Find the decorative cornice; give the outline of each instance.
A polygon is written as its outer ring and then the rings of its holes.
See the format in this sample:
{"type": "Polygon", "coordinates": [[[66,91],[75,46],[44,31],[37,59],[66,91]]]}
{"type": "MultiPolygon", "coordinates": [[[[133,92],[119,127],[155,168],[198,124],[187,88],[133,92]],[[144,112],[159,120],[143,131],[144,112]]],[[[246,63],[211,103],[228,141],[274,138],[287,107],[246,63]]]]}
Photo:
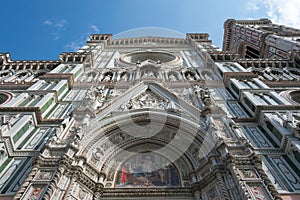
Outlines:
{"type": "Polygon", "coordinates": [[[237,59],[238,58],[238,54],[233,53],[229,52],[209,52],[210,55],[213,60],[217,62],[222,62],[233,61],[237,59]]]}
{"type": "Polygon", "coordinates": [[[91,40],[88,42],[98,42],[109,41],[109,43],[112,39],[112,34],[90,34],[89,39],[91,40]]]}
{"type": "Polygon", "coordinates": [[[207,38],[209,38],[209,34],[205,33],[187,33],[186,36],[187,40],[194,40],[196,42],[210,42],[212,41],[207,38]]]}
{"type": "Polygon", "coordinates": [[[262,82],[263,82],[270,87],[298,87],[300,86],[300,82],[299,80],[297,81],[284,80],[278,81],[274,81],[262,80],[262,82]]]}
{"type": "Polygon", "coordinates": [[[145,37],[141,38],[128,38],[111,40],[109,44],[109,47],[120,46],[124,46],[126,45],[130,47],[130,45],[136,44],[153,43],[163,44],[170,45],[181,45],[185,46],[190,44],[191,43],[187,40],[182,38],[174,38],[156,37],[145,37]]]}
{"type": "Polygon", "coordinates": [[[180,197],[178,196],[187,197],[194,197],[190,188],[179,187],[157,188],[150,188],[146,187],[148,188],[104,188],[103,195],[104,198],[115,197],[121,197],[125,198],[132,197],[142,197],[140,198],[149,197],[164,197],[169,196],[180,197]]]}
{"type": "Polygon", "coordinates": [[[61,54],[60,53],[59,59],[61,63],[65,63],[72,64],[87,62],[92,62],[92,53],[88,52],[65,52],[61,54]]]}
{"type": "Polygon", "coordinates": [[[291,60],[283,59],[237,59],[236,62],[237,62],[241,65],[246,68],[253,67],[260,68],[275,67],[280,68],[289,67],[293,67],[294,64],[293,63],[291,60]]]}
{"type": "Polygon", "coordinates": [[[44,69],[51,70],[58,66],[60,63],[60,61],[58,60],[11,60],[10,55],[9,53],[0,53],[0,69],[3,70],[13,69],[14,70],[25,70],[23,69],[39,70],[44,69]]]}
{"type": "Polygon", "coordinates": [[[10,82],[6,82],[8,83],[1,82],[0,85],[0,90],[25,90],[31,87],[35,82],[20,82],[22,83],[14,82],[16,83],[10,82]]]}
{"type": "Polygon", "coordinates": [[[67,79],[68,81],[69,88],[70,90],[73,86],[75,81],[74,80],[74,74],[70,73],[50,73],[46,74],[39,78],[42,80],[48,80],[52,81],[53,79],[53,81],[58,80],[63,80],[67,79]]]}
{"type": "Polygon", "coordinates": [[[35,114],[38,124],[41,124],[46,125],[46,124],[50,125],[54,125],[61,124],[62,123],[64,119],[46,119],[42,117],[42,114],[39,107],[0,107],[0,112],[5,113],[5,112],[10,113],[35,113],[35,114]]]}

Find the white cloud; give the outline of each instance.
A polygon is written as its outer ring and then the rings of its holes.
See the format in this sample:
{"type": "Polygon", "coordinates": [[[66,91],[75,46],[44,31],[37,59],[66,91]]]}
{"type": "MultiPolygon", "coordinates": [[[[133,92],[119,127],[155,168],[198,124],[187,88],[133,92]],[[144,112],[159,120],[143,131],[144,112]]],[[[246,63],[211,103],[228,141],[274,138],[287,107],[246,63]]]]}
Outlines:
{"type": "Polygon", "coordinates": [[[247,10],[255,12],[259,10],[260,8],[257,3],[258,2],[252,1],[248,1],[246,5],[246,8],[247,10]]]}
{"type": "Polygon", "coordinates": [[[94,26],[93,24],[89,26],[90,30],[93,32],[99,33],[99,29],[95,24],[94,26]]]}
{"type": "Polygon", "coordinates": [[[67,21],[65,20],[60,20],[58,21],[53,25],[59,29],[65,29],[66,25],[67,25],[67,21]]]}
{"type": "Polygon", "coordinates": [[[52,19],[45,19],[47,20],[43,21],[43,25],[47,26],[50,30],[50,34],[53,36],[53,40],[57,40],[61,38],[62,36],[62,32],[66,29],[67,23],[67,21],[63,19],[56,20],[52,19]]]}
{"type": "Polygon", "coordinates": [[[51,26],[53,24],[51,20],[48,19],[43,22],[44,25],[48,25],[51,26]]]}
{"type": "Polygon", "coordinates": [[[82,40],[78,41],[74,41],[70,42],[69,43],[65,45],[65,49],[68,51],[78,51],[84,44],[82,40]]]}
{"type": "Polygon", "coordinates": [[[264,5],[267,11],[267,16],[273,21],[271,22],[290,26],[296,28],[300,28],[300,1],[298,0],[263,0],[264,5]]]}
{"type": "Polygon", "coordinates": [[[84,46],[87,40],[89,40],[89,35],[92,33],[99,33],[100,30],[99,29],[96,25],[92,24],[88,27],[88,28],[87,32],[83,33],[79,38],[79,39],[72,41],[66,44],[65,47],[66,51],[78,51],[80,48],[84,46]]]}

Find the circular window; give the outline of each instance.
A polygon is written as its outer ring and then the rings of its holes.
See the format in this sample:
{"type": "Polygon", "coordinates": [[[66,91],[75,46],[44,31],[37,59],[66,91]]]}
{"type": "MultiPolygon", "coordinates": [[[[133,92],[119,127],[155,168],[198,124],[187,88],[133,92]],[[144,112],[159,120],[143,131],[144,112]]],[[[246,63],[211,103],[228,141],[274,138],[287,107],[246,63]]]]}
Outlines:
{"type": "Polygon", "coordinates": [[[2,105],[8,102],[12,99],[12,95],[10,93],[4,92],[0,92],[0,105],[2,105]]]}
{"type": "Polygon", "coordinates": [[[157,63],[166,63],[177,60],[179,58],[174,55],[169,53],[163,52],[153,52],[150,51],[146,52],[138,52],[126,54],[121,57],[121,59],[123,62],[135,64],[139,62],[143,62],[149,60],[149,61],[153,61],[157,63]]]}

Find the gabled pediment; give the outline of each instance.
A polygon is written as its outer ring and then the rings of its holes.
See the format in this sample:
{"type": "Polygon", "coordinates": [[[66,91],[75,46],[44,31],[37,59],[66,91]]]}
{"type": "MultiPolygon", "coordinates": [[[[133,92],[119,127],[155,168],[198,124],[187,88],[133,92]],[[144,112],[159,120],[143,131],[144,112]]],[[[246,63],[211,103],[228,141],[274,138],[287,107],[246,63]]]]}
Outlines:
{"type": "Polygon", "coordinates": [[[96,111],[96,118],[99,120],[108,116],[113,112],[133,111],[140,109],[159,109],[168,112],[180,113],[181,115],[185,115],[193,119],[198,121],[201,114],[201,111],[197,108],[191,105],[181,98],[160,84],[154,81],[144,81],[131,88],[126,92],[118,96],[107,105],[96,111]]]}

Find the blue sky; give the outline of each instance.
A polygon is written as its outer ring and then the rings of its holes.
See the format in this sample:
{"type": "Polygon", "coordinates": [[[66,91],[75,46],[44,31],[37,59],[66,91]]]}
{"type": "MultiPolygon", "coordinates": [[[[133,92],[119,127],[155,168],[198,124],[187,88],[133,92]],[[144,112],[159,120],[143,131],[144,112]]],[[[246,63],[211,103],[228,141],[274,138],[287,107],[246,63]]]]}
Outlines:
{"type": "Polygon", "coordinates": [[[1,3],[0,19],[2,24],[0,34],[0,52],[10,52],[12,59],[17,60],[23,59],[27,60],[42,59],[40,60],[58,59],[59,54],[66,51],[76,51],[79,47],[84,45],[89,34],[94,33],[111,33],[115,35],[121,32],[135,28],[150,27],[157,27],[173,29],[182,33],[200,32],[201,33],[209,33],[210,37],[215,45],[221,48],[223,33],[223,24],[225,20],[229,18],[244,19],[269,18],[275,22],[284,24],[300,28],[300,0],[211,0],[207,1],[201,0],[112,0],[109,1],[99,0],[18,0],[2,1],[1,3]]]}

